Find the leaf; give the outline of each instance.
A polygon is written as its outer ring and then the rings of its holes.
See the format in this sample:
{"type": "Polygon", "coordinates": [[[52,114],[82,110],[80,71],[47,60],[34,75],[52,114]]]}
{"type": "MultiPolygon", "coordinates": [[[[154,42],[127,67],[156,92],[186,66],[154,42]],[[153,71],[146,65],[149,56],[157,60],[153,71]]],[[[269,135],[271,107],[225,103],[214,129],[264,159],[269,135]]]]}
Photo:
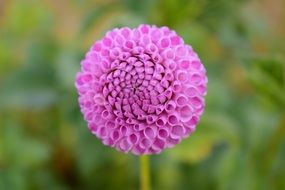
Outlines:
{"type": "Polygon", "coordinates": [[[0,96],[0,109],[15,108],[22,108],[26,109],[35,108],[43,108],[49,106],[53,104],[57,101],[57,93],[54,87],[48,70],[40,70],[32,66],[25,69],[21,69],[8,77],[1,83],[0,90],[1,91],[0,96]]]}
{"type": "Polygon", "coordinates": [[[237,126],[234,120],[227,116],[221,113],[220,114],[216,113],[211,113],[203,116],[203,121],[197,126],[196,130],[189,138],[184,140],[171,151],[169,152],[172,157],[178,160],[183,161],[187,163],[195,163],[200,161],[204,159],[210,155],[214,146],[219,143],[224,143],[231,147],[230,148],[238,146],[239,142],[239,139],[237,135],[237,126]]]}
{"type": "Polygon", "coordinates": [[[255,89],[259,92],[259,96],[265,97],[275,103],[275,105],[281,109],[285,107],[285,95],[284,97],[285,91],[285,85],[284,77],[285,79],[284,72],[285,64],[278,60],[274,59],[267,59],[255,58],[257,59],[253,59],[249,60],[248,73],[248,78],[255,89]]]}
{"type": "Polygon", "coordinates": [[[80,27],[80,33],[85,33],[90,30],[90,29],[96,25],[97,21],[100,21],[104,15],[105,15],[117,9],[120,5],[121,4],[117,3],[111,2],[113,3],[109,3],[103,6],[98,6],[95,10],[91,11],[88,13],[87,14],[83,20],[80,27]]]}

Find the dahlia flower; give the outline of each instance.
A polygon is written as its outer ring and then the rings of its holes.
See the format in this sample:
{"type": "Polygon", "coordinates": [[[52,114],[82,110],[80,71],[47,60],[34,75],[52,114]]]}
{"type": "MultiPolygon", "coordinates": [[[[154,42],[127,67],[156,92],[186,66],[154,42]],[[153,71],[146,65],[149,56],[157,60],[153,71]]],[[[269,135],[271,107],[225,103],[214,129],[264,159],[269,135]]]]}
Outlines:
{"type": "Polygon", "coordinates": [[[161,27],[146,25],[141,25],[136,28],[116,28],[106,33],[104,38],[94,43],[81,62],[81,71],[77,73],[75,85],[78,91],[80,108],[91,132],[95,135],[105,144],[125,153],[130,152],[137,155],[148,154],[156,154],[167,148],[173,147],[193,132],[203,112],[205,104],[204,97],[207,91],[207,82],[206,71],[199,58],[190,45],[185,44],[181,37],[167,27],[161,27]]]}

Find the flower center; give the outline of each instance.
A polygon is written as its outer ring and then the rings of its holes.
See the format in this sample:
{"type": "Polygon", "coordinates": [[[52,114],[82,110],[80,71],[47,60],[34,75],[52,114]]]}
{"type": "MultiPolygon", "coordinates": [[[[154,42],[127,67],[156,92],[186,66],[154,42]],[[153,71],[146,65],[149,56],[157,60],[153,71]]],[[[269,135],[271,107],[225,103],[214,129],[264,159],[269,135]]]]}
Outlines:
{"type": "Polygon", "coordinates": [[[171,80],[167,80],[166,73],[166,69],[161,62],[161,58],[159,55],[147,53],[131,54],[127,54],[120,56],[120,59],[114,60],[111,64],[111,70],[104,76],[105,82],[103,86],[103,94],[108,105],[105,107],[109,112],[113,112],[117,117],[122,119],[129,124],[136,124],[145,123],[150,124],[155,122],[157,115],[164,111],[164,105],[172,96],[170,88],[171,84],[171,80]]]}

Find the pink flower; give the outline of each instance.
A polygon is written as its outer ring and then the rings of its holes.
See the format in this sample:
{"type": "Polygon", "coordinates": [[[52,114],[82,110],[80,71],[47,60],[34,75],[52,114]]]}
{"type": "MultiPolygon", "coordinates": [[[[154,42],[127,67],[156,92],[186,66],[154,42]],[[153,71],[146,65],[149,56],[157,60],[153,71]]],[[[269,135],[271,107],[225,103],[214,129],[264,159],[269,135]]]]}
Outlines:
{"type": "Polygon", "coordinates": [[[194,130],[203,112],[205,104],[204,97],[207,91],[207,82],[206,71],[198,56],[189,45],[184,44],[183,39],[167,27],[160,27],[145,25],[141,25],[133,29],[126,27],[107,32],[104,38],[96,42],[87,53],[81,64],[81,70],[76,77],[76,85],[79,95],[79,105],[90,130],[106,145],[113,147],[122,152],[131,152],[138,155],[160,153],[163,149],[172,147],[191,134],[194,130]]]}

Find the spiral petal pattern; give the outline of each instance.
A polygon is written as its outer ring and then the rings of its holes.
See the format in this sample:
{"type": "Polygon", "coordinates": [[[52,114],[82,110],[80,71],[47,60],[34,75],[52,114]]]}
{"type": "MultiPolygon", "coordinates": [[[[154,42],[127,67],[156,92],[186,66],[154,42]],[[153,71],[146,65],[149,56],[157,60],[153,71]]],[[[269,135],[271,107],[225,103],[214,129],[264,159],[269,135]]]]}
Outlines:
{"type": "Polygon", "coordinates": [[[91,132],[97,136],[106,145],[113,147],[122,152],[131,152],[135,155],[160,153],[163,149],[172,147],[191,134],[194,130],[204,110],[205,104],[204,97],[207,91],[207,82],[206,71],[198,56],[189,45],[184,44],[183,39],[167,27],[159,27],[147,25],[141,25],[133,29],[126,27],[107,32],[104,38],[96,42],[87,53],[81,64],[81,71],[77,73],[75,85],[78,91],[80,108],[91,132]]]}

